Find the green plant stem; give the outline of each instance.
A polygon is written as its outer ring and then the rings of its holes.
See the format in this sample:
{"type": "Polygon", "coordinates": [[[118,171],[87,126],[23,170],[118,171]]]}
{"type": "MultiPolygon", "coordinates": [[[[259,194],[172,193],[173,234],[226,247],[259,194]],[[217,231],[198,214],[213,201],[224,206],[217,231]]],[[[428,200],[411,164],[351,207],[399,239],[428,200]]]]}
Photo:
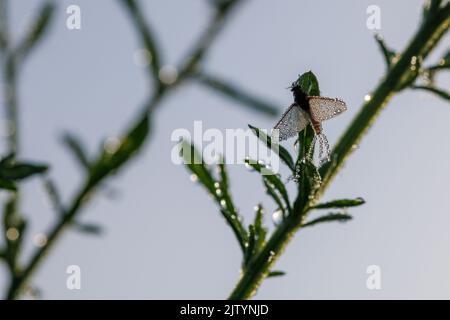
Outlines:
{"type": "Polygon", "coordinates": [[[323,182],[319,191],[319,195],[322,194],[339,171],[345,160],[356,148],[367,131],[376,120],[377,117],[396,92],[396,88],[402,85],[402,81],[406,78],[410,72],[411,62],[412,56],[421,57],[423,61],[447,31],[450,24],[450,3],[445,7],[424,21],[420,28],[408,46],[400,57],[397,63],[393,65],[387,75],[373,92],[371,99],[362,106],[359,112],[338,142],[333,151],[332,156],[332,161],[321,169],[321,174],[323,178],[323,182]]]}
{"type": "Polygon", "coordinates": [[[228,298],[231,300],[238,300],[247,299],[255,295],[257,290],[269,273],[273,265],[282,254],[288,244],[295,234],[298,224],[296,220],[287,218],[276,228],[268,241],[256,258],[250,262],[236,286],[228,298]]]}
{"type": "MultiPolygon", "coordinates": [[[[19,107],[17,91],[17,62],[14,58],[13,54],[9,52],[8,48],[6,46],[5,51],[3,70],[4,70],[3,78],[5,83],[3,87],[3,95],[5,102],[6,129],[7,131],[7,153],[15,158],[17,157],[19,146],[19,116],[18,109],[19,107]]],[[[13,220],[19,220],[20,210],[20,186],[18,185],[16,191],[8,196],[8,201],[13,209],[12,215],[16,218],[13,220]]],[[[12,281],[13,282],[17,281],[17,254],[6,256],[7,264],[12,281]]],[[[16,245],[15,243],[7,240],[6,244],[9,248],[16,245]]],[[[4,226],[5,231],[8,229],[4,226]]],[[[23,237],[22,233],[19,237],[23,237]]]]}
{"type": "MultiPolygon", "coordinates": [[[[76,194],[69,208],[60,213],[60,219],[52,226],[47,234],[47,240],[46,244],[35,251],[26,266],[16,277],[12,279],[5,298],[8,299],[15,299],[19,297],[24,287],[30,278],[39,266],[43,259],[55,244],[65,229],[71,225],[82,211],[83,207],[88,203],[93,193],[100,184],[106,179],[109,173],[94,182],[91,182],[91,177],[88,176],[82,188],[76,194]]],[[[144,115],[149,115],[151,109],[161,102],[165,91],[158,91],[149,101],[144,110],[144,115]]]]}
{"type": "MultiPolygon", "coordinates": [[[[450,24],[450,3],[425,20],[397,62],[391,68],[374,91],[371,100],[364,104],[356,117],[341,138],[333,151],[331,164],[323,167],[321,171],[323,182],[316,194],[316,198],[321,195],[341,168],[344,162],[354,149],[354,145],[358,144],[364,135],[375,120],[380,111],[385,107],[410,72],[410,64],[412,56],[419,56],[424,59],[436,45],[448,29],[450,24]]],[[[252,297],[270,270],[270,268],[278,258],[283,250],[292,238],[294,233],[300,226],[300,220],[286,219],[274,232],[262,251],[247,268],[229,297],[234,300],[248,299],[252,297]]],[[[304,204],[294,215],[301,216],[306,213],[308,204],[304,204]]]]}

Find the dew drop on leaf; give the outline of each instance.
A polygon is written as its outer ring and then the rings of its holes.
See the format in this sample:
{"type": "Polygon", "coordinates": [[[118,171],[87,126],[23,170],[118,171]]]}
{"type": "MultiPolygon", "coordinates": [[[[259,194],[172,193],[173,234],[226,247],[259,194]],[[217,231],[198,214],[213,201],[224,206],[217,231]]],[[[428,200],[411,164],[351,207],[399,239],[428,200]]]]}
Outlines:
{"type": "Polygon", "coordinates": [[[279,225],[282,222],[283,218],[283,211],[280,209],[278,209],[272,213],[272,220],[275,225],[279,225]]]}

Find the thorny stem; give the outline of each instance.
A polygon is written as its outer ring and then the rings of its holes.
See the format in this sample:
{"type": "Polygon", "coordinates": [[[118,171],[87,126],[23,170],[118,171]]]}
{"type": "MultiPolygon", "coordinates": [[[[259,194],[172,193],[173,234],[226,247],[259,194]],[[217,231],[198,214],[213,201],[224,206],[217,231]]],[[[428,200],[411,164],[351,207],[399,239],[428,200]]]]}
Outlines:
{"type": "MultiPolygon", "coordinates": [[[[331,163],[320,169],[323,182],[316,194],[316,198],[320,197],[341,168],[344,162],[353,150],[353,146],[359,143],[380,112],[395,94],[411,70],[411,60],[413,56],[425,58],[437,44],[450,27],[450,4],[447,4],[426,18],[408,46],[377,87],[373,92],[371,100],[363,105],[360,111],[341,138],[332,152],[331,163]]],[[[301,219],[286,219],[277,228],[262,251],[250,265],[240,279],[229,297],[233,300],[248,299],[253,296],[277,259],[281,256],[282,251],[292,238],[295,231],[301,227],[301,219]]],[[[307,203],[295,212],[296,216],[302,217],[308,212],[307,203]]]]}
{"type": "MultiPolygon", "coordinates": [[[[144,108],[143,117],[149,116],[149,121],[153,120],[151,116],[155,110],[161,103],[164,97],[171,93],[182,83],[190,77],[206,54],[224,25],[226,19],[236,5],[246,0],[231,0],[223,7],[217,11],[206,30],[200,37],[182,64],[182,69],[176,82],[169,86],[156,81],[155,83],[155,89],[153,94],[144,108]]],[[[72,224],[76,217],[82,210],[89,200],[92,193],[103,180],[98,181],[93,185],[89,183],[89,176],[84,185],[76,195],[68,210],[61,213],[61,219],[53,225],[48,233],[46,244],[35,251],[23,271],[11,279],[11,283],[6,295],[6,299],[15,299],[19,297],[30,278],[36,270],[44,258],[55,244],[65,229],[72,224]]],[[[146,25],[141,15],[133,21],[139,20],[136,26],[138,31],[141,35],[144,43],[148,41],[148,33],[145,29],[146,25]]],[[[16,116],[17,108],[13,107],[12,113],[16,116]]],[[[154,81],[156,79],[156,70],[153,70],[154,81]]],[[[139,118],[135,123],[140,123],[143,118],[139,118]]],[[[139,11],[131,11],[132,15],[139,11]]],[[[151,136],[149,132],[147,139],[151,136]]]]}

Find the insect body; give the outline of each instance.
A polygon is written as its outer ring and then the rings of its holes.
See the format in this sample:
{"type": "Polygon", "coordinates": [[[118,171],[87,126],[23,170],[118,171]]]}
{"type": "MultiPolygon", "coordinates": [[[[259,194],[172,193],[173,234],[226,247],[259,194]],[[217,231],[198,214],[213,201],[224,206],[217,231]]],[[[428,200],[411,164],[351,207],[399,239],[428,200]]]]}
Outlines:
{"type": "Polygon", "coordinates": [[[323,153],[324,145],[326,150],[328,159],[328,143],[323,131],[321,123],[338,115],[347,110],[346,104],[342,100],[335,98],[329,98],[318,96],[308,96],[300,87],[295,81],[290,88],[294,97],[294,102],[285,112],[274,128],[274,129],[278,130],[280,140],[285,140],[296,135],[305,128],[310,122],[320,142],[320,150],[319,159],[323,153]]]}

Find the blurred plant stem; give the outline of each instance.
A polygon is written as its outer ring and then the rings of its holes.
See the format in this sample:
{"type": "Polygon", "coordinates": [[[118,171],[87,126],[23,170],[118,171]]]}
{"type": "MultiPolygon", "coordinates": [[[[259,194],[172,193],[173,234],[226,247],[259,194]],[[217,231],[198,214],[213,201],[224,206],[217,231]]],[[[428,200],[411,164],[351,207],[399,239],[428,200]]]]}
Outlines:
{"type": "MultiPolygon", "coordinates": [[[[163,81],[160,74],[164,62],[155,36],[143,14],[138,1],[134,0],[118,0],[127,11],[144,47],[151,54],[148,76],[152,85],[153,91],[136,120],[122,138],[120,147],[111,154],[102,150],[94,162],[88,164],[86,155],[82,154],[82,149],[76,140],[70,137],[70,146],[87,171],[85,181],[76,193],[69,205],[65,206],[56,202],[54,206],[59,212],[59,217],[47,233],[47,242],[41,247],[35,249],[26,265],[15,273],[6,294],[6,299],[14,299],[19,297],[42,261],[53,247],[66,228],[74,224],[78,216],[95,191],[104,181],[108,177],[117,171],[138,151],[151,136],[151,124],[154,111],[160,106],[163,99],[187,80],[194,80],[194,75],[199,69],[212,44],[226,23],[227,19],[237,6],[247,0],[238,0],[216,1],[214,7],[214,13],[209,24],[181,62],[178,69],[178,75],[175,82],[169,84],[163,81]]],[[[16,84],[14,58],[8,64],[7,75],[11,84],[16,88],[16,84]]],[[[16,98],[9,105],[9,119],[18,125],[16,98]]],[[[17,134],[10,138],[10,149],[16,148],[18,140],[17,134]]],[[[261,109],[262,113],[273,114],[273,110],[261,109]]],[[[0,27],[6,24],[5,20],[0,19],[0,27]]],[[[0,8],[5,4],[6,0],[0,0],[0,8]]],[[[55,201],[58,197],[52,194],[51,198],[55,201]]],[[[17,57],[17,51],[15,55],[11,55],[12,58],[17,57]]],[[[1,13],[5,19],[7,14],[1,13]]],[[[252,103],[246,100],[242,103],[252,103]]]]}
{"type": "MultiPolygon", "coordinates": [[[[441,7],[441,1],[432,1],[431,9],[426,14],[418,30],[406,48],[387,72],[378,85],[371,93],[371,99],[364,104],[337,144],[332,153],[330,162],[321,168],[320,172],[322,179],[322,183],[314,195],[316,200],[321,196],[341,168],[346,159],[360,142],[366,132],[375,121],[379,113],[399,90],[398,88],[405,88],[405,81],[411,81],[411,77],[415,78],[417,75],[414,71],[417,66],[412,64],[418,57],[420,61],[425,59],[432,50],[437,45],[449,28],[450,22],[450,5],[448,1],[441,7]]],[[[296,233],[302,226],[302,219],[311,207],[309,201],[302,202],[296,201],[298,205],[294,207],[294,214],[289,216],[277,227],[259,255],[248,266],[230,295],[228,299],[237,300],[251,298],[256,292],[262,282],[269,273],[273,264],[281,255],[283,250],[296,233]]]]}

